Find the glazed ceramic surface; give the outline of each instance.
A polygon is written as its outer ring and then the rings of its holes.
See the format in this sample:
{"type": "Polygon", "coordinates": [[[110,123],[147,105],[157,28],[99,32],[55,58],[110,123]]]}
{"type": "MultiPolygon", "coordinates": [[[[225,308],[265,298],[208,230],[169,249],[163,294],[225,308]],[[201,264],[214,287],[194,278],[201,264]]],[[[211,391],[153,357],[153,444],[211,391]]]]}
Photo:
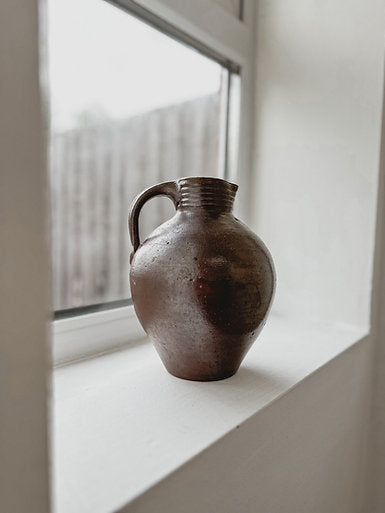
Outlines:
{"type": "Polygon", "coordinates": [[[134,250],[131,256],[130,280],[132,297],[136,313],[143,327],[152,340],[166,368],[171,374],[189,380],[206,381],[223,379],[232,375],[236,372],[251,345],[263,327],[272,301],[275,285],[275,274],[272,259],[269,252],[261,240],[231,213],[237,186],[221,179],[201,177],[191,177],[156,185],[148,189],[136,198],[130,211],[129,222],[130,235],[134,250]],[[142,244],[139,240],[138,221],[140,209],[146,201],[156,195],[165,195],[171,198],[177,208],[174,217],[157,228],[142,244]]]}

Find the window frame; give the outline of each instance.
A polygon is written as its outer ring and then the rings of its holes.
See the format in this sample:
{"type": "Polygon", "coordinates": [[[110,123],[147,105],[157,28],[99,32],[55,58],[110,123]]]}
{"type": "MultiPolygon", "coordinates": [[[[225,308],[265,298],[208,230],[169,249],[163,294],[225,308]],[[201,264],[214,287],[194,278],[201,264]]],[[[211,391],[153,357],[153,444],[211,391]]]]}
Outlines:
{"type": "MultiPolygon", "coordinates": [[[[219,62],[225,63],[231,68],[231,62],[239,72],[240,80],[239,140],[236,171],[233,170],[228,178],[240,186],[237,205],[237,216],[248,222],[250,209],[249,186],[251,178],[251,142],[253,134],[252,118],[254,65],[253,60],[253,11],[255,6],[252,0],[239,0],[239,10],[237,18],[229,12],[229,5],[224,6],[217,0],[196,0],[192,2],[185,0],[104,0],[155,26],[170,36],[191,44],[219,62]]],[[[52,321],[53,360],[57,366],[106,353],[144,339],[146,335],[135,315],[134,306],[131,305],[52,321]]]]}

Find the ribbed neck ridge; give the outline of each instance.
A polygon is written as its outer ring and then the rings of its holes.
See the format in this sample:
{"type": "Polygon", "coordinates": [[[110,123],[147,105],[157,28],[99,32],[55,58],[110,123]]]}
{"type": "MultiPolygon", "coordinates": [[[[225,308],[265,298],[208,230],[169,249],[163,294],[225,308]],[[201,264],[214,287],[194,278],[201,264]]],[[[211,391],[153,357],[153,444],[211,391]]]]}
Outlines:
{"type": "Polygon", "coordinates": [[[181,199],[178,206],[178,210],[183,210],[200,209],[215,215],[231,213],[235,196],[238,186],[222,179],[207,177],[188,177],[177,180],[180,189],[181,199]]]}

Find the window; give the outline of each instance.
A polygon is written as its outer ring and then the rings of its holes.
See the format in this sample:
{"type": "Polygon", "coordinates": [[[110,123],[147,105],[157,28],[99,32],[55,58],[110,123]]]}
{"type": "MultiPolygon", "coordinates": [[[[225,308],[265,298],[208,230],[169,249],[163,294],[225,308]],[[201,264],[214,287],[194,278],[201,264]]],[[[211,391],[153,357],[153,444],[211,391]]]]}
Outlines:
{"type": "MultiPolygon", "coordinates": [[[[245,51],[250,33],[244,29],[241,39],[236,21],[224,31],[221,16],[227,23],[229,15],[212,1],[188,7],[183,1],[171,17],[165,0],[151,13],[136,2],[129,1],[110,3],[104,0],[49,0],[48,37],[49,75],[51,103],[50,158],[52,221],[52,253],[53,299],[55,312],[54,335],[54,352],[59,361],[74,358],[73,354],[84,354],[83,344],[90,353],[145,335],[135,318],[130,297],[128,276],[130,247],[127,229],[128,208],[135,196],[145,188],[159,182],[190,175],[219,176],[238,181],[238,142],[242,137],[238,130],[247,119],[244,102],[248,57],[245,51]],[[185,17],[185,8],[196,13],[197,27],[191,29],[191,12],[185,17]],[[210,9],[214,9],[217,22],[214,29],[209,19],[210,9]]],[[[166,198],[155,198],[143,210],[140,227],[142,240],[159,224],[173,215],[173,205],[166,198]]],[[[243,158],[246,153],[243,140],[243,158]]]]}
{"type": "MultiPolygon", "coordinates": [[[[83,307],[125,304],[130,296],[127,276],[129,249],[127,233],[127,214],[129,205],[137,194],[150,185],[182,176],[196,175],[225,177],[228,165],[234,160],[229,143],[235,139],[230,136],[230,86],[235,80],[234,66],[209,57],[182,42],[168,36],[129,13],[103,0],[50,0],[49,46],[51,98],[51,174],[54,308],[61,316],[85,312],[83,307]]],[[[147,234],[172,214],[172,207],[167,200],[156,199],[142,217],[142,233],[147,234]]]]}

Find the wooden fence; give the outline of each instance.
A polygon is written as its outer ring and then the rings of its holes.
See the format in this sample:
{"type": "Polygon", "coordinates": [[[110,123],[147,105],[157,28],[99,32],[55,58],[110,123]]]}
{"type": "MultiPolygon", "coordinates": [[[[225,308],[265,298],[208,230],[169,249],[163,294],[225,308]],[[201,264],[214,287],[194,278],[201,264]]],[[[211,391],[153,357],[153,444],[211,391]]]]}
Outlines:
{"type": "MultiPolygon", "coordinates": [[[[52,257],[53,265],[54,308],[57,310],[129,298],[128,276],[130,247],[127,230],[127,215],[129,206],[135,196],[145,188],[158,182],[191,175],[212,176],[218,174],[220,112],[218,95],[210,95],[205,97],[146,113],[123,121],[80,127],[67,132],[54,134],[51,140],[52,257]]],[[[172,203],[158,198],[151,201],[143,210],[141,225],[142,238],[161,222],[172,214],[172,203]]]]}

